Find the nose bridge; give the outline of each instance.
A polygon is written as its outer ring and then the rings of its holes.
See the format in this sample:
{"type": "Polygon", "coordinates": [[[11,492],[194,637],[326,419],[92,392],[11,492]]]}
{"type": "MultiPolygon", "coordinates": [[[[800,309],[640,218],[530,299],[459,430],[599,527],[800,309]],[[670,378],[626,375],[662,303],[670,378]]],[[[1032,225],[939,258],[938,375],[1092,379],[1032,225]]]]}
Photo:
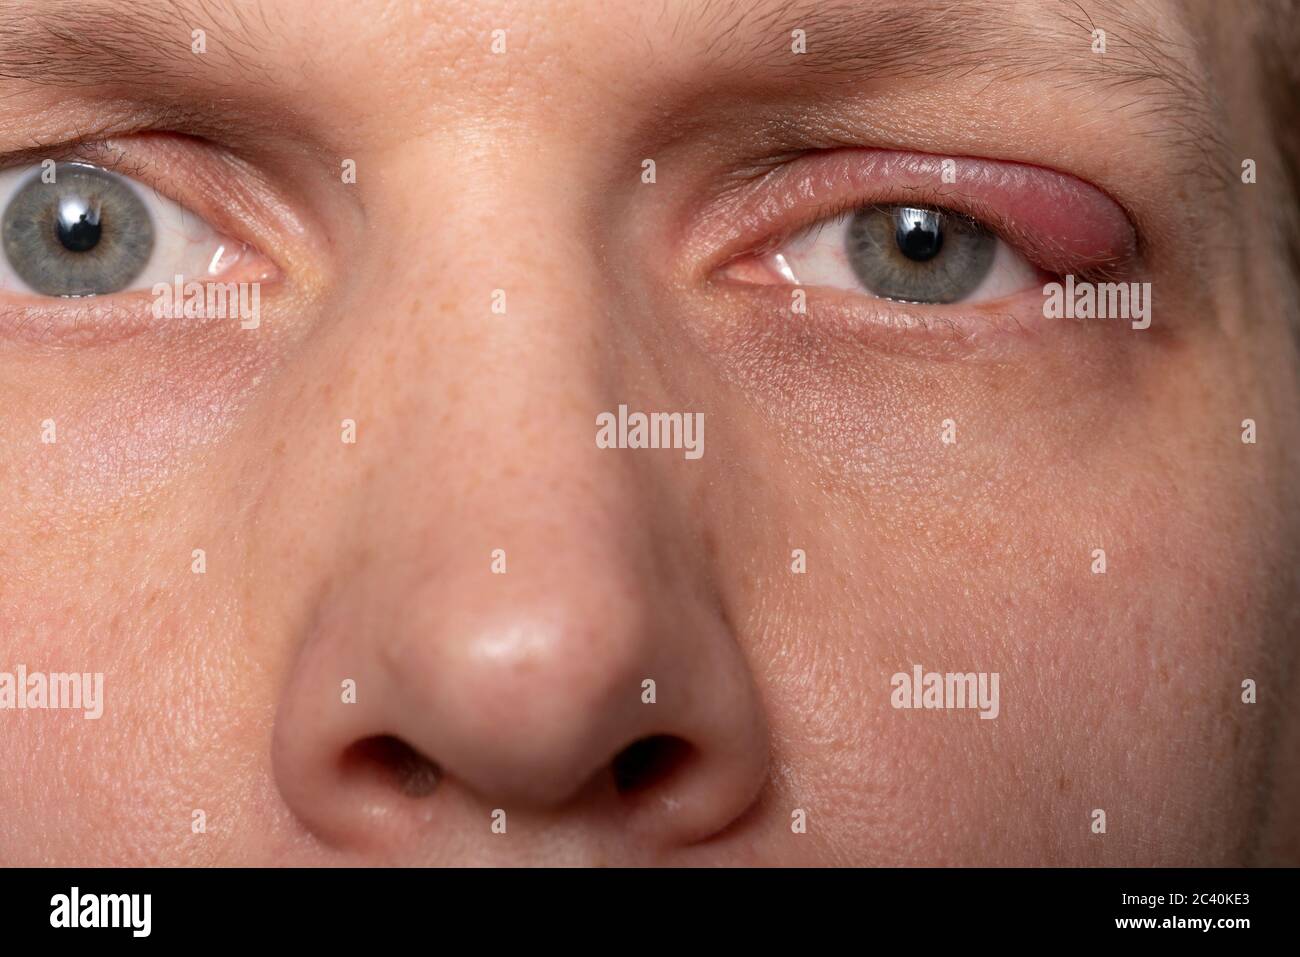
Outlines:
{"type": "Polygon", "coordinates": [[[465,319],[480,318],[486,323],[477,332],[498,332],[497,346],[504,349],[522,319],[546,314],[548,325],[527,327],[570,345],[566,317],[582,324],[600,303],[590,295],[602,280],[593,255],[598,245],[588,195],[597,171],[580,145],[527,124],[479,121],[452,137],[426,137],[412,142],[386,161],[385,180],[415,183],[420,186],[385,194],[384,207],[377,210],[393,240],[408,255],[385,260],[378,280],[388,289],[435,298],[443,305],[456,304],[465,319]],[[405,276],[413,276],[419,287],[401,284],[405,276]]]}
{"type": "MultiPolygon", "coordinates": [[[[371,543],[375,551],[404,553],[403,584],[394,597],[392,624],[367,638],[410,693],[420,698],[524,700],[519,683],[566,684],[570,700],[596,708],[647,666],[657,612],[645,593],[660,578],[654,555],[650,463],[596,445],[597,413],[616,409],[623,350],[616,347],[591,229],[583,220],[581,162],[551,150],[541,155],[526,127],[474,126],[453,149],[443,142],[421,141],[392,174],[410,180],[422,169],[430,186],[386,213],[412,249],[423,236],[426,261],[438,264],[407,281],[408,264],[393,261],[375,284],[376,313],[394,318],[384,347],[395,367],[390,379],[406,396],[403,427],[382,429],[369,454],[383,463],[370,496],[389,512],[373,524],[384,540],[371,543]],[[443,676],[459,676],[444,688],[437,685],[443,676]]],[[[551,710],[550,719],[571,722],[577,734],[578,717],[551,710]]]]}
{"type": "Polygon", "coordinates": [[[423,483],[442,472],[440,486],[461,505],[478,497],[495,500],[483,517],[500,516],[500,526],[514,526],[510,513],[548,499],[553,509],[580,502],[592,507],[630,465],[616,456],[595,456],[596,413],[614,406],[625,348],[619,346],[591,224],[585,221],[581,164],[552,146],[544,153],[527,126],[479,125],[452,143],[425,140],[404,155],[391,177],[426,183],[396,207],[380,211],[400,244],[420,259],[385,261],[372,285],[369,311],[389,328],[372,342],[390,357],[393,380],[413,418],[424,424],[396,435],[405,459],[424,471],[423,483]]]}

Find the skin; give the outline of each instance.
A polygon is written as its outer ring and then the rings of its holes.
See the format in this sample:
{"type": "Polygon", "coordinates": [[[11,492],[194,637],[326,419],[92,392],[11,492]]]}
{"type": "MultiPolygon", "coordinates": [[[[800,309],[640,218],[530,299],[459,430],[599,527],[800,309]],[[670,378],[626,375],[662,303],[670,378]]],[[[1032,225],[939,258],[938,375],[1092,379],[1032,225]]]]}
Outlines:
{"type": "MultiPolygon", "coordinates": [[[[0,337],[0,669],[104,672],[105,714],[0,711],[0,743],[9,763],[0,795],[0,862],[7,864],[737,864],[1230,865],[1300,862],[1300,740],[1295,711],[1297,358],[1284,310],[1295,290],[1267,221],[1279,195],[1270,129],[1248,70],[1244,19],[1154,3],[1134,15],[1199,52],[1188,68],[1214,79],[1226,177],[1194,167],[1157,132],[1175,119],[1122,108],[1138,89],[1080,97],[1042,77],[885,78],[816,101],[854,130],[854,145],[1045,166],[1091,184],[1134,212],[1157,305],[1152,331],[1045,326],[964,349],[828,317],[882,306],[812,291],[807,324],[781,319],[788,288],[711,282],[727,177],[745,166],[756,119],[813,109],[707,67],[708,28],[679,37],[631,0],[545,4],[268,2],[275,43],[257,60],[274,83],[228,79],[229,109],[250,120],[231,153],[141,141],[158,174],[238,211],[221,228],[254,245],[279,273],[256,334],[224,322],[67,343],[0,337]],[[1001,674],[999,717],[890,707],[891,675],[924,669],[1001,674]],[[704,412],[706,453],[596,448],[594,417],[623,403],[633,410],[704,412]],[[611,769],[616,754],[649,735],[674,735],[693,749],[661,776],[620,792],[611,769]],[[390,754],[357,744],[386,734],[439,766],[437,787],[413,796],[390,754]],[[1259,184],[1236,181],[1241,156],[1259,156],[1259,184]],[[495,28],[509,29],[505,58],[488,49],[495,28]],[[643,158],[656,158],[656,183],[639,181],[643,158]],[[1257,421],[1258,442],[1241,442],[1242,419],[1257,421]],[[58,423],[57,443],[39,442],[44,419],[58,423]],[[1259,683],[1258,704],[1240,700],[1246,678],[1259,683]],[[356,183],[341,182],[341,160],[356,160],[356,183]],[[492,550],[505,550],[508,573],[492,573],[492,550]]],[[[124,84],[54,88],[0,79],[0,125],[9,151],[132,106],[139,94],[124,84]]],[[[180,100],[198,83],[162,84],[180,100]]]]}

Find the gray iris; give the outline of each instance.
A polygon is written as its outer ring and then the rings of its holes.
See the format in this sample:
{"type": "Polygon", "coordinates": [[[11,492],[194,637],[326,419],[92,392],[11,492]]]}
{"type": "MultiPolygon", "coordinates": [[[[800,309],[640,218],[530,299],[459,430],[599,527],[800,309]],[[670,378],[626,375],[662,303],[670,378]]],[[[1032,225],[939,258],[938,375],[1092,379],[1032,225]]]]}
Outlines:
{"type": "Polygon", "coordinates": [[[148,211],[131,186],[117,176],[89,165],[71,163],[56,165],[53,183],[45,183],[37,172],[17,191],[0,218],[4,256],[15,273],[34,291],[46,296],[75,297],[111,294],[129,286],[147,265],[154,249],[154,227],[148,211]]]}
{"type": "Polygon", "coordinates": [[[937,209],[894,205],[865,207],[854,214],[847,231],[846,252],[857,277],[872,294],[889,299],[920,303],[952,303],[970,294],[989,273],[996,249],[997,237],[968,218],[937,209]]]}

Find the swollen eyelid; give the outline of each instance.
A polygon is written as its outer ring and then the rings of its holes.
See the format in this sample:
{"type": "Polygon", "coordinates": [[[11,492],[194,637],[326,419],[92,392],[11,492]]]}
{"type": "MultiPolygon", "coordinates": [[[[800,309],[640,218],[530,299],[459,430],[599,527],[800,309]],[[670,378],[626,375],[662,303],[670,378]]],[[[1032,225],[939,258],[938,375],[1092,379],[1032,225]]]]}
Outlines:
{"type": "MultiPolygon", "coordinates": [[[[718,229],[738,224],[743,236],[735,236],[732,253],[741,252],[744,241],[758,241],[780,221],[807,215],[810,209],[842,208],[873,203],[901,203],[948,208],[966,214],[999,232],[1039,267],[1051,273],[1082,272],[1129,263],[1137,252],[1137,233],[1123,209],[1101,190],[1061,172],[1019,163],[876,149],[849,149],[805,156],[779,169],[718,213],[718,229]]],[[[812,224],[806,221],[792,224],[797,228],[812,224]]]]}

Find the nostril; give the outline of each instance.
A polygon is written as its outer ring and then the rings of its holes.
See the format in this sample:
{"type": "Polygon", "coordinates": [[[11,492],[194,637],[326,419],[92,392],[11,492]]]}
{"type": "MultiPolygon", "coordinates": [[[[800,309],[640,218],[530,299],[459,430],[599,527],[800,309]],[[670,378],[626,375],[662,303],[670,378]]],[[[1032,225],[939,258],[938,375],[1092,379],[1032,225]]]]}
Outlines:
{"type": "Polygon", "coordinates": [[[649,789],[671,777],[692,755],[694,749],[684,740],[673,736],[657,735],[639,740],[627,747],[614,759],[612,766],[616,788],[622,795],[649,789]]]}
{"type": "Polygon", "coordinates": [[[413,798],[426,797],[434,791],[441,776],[440,768],[400,739],[389,734],[367,738],[356,742],[343,753],[341,765],[345,774],[372,774],[382,777],[403,794],[413,798]]]}

